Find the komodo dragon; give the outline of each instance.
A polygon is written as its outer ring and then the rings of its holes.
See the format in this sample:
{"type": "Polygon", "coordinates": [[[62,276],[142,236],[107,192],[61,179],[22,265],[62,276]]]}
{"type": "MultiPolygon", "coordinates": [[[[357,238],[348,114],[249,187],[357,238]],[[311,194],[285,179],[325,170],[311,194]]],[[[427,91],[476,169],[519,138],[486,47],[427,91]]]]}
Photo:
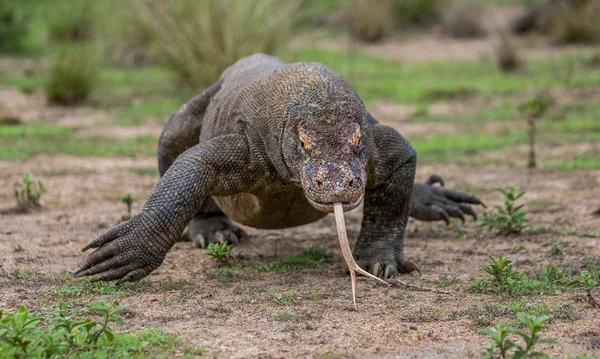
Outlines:
{"type": "Polygon", "coordinates": [[[477,216],[469,204],[483,204],[478,197],[446,189],[440,177],[434,176],[425,184],[414,183],[416,151],[396,130],[378,123],[367,111],[357,94],[342,76],[320,63],[301,63],[285,64],[276,58],[261,53],[240,60],[226,70],[218,81],[184,105],[170,117],[159,140],[158,159],[161,178],[139,214],[109,230],[82,249],[99,248],[86,257],[74,274],[78,276],[96,275],[93,280],[139,281],[161,265],[167,253],[188,226],[187,236],[203,247],[214,241],[238,242],[244,234],[230,219],[252,227],[269,229],[291,227],[313,222],[333,212],[333,202],[342,202],[345,211],[352,210],[364,201],[364,214],[360,234],[353,251],[354,256],[364,269],[377,276],[386,278],[419,269],[415,263],[405,258],[403,237],[409,214],[418,219],[449,221],[449,217],[477,216]],[[443,186],[433,186],[434,182],[441,182],[443,186]]]}

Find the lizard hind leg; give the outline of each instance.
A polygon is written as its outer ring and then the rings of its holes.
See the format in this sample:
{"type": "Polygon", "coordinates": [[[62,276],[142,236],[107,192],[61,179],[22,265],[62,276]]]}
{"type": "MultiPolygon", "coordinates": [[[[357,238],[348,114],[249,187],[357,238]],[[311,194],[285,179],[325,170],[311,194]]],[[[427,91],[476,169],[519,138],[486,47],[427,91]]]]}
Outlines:
{"type": "Polygon", "coordinates": [[[223,242],[236,245],[240,243],[246,236],[245,231],[236,225],[222,212],[213,199],[209,197],[202,206],[180,237],[180,241],[192,241],[197,248],[205,248],[211,243],[218,243],[223,242]]]}

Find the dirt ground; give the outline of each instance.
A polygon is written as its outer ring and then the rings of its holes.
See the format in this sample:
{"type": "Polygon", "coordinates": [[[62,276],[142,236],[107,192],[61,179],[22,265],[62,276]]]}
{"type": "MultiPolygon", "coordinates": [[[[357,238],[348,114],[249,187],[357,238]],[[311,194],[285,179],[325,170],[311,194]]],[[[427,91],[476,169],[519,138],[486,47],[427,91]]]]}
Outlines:
{"type": "MultiPolygon", "coordinates": [[[[304,248],[317,245],[334,254],[333,260],[317,268],[291,273],[243,271],[224,280],[209,273],[217,265],[201,250],[189,243],[177,243],[166,258],[165,263],[132,291],[112,297],[127,305],[125,330],[160,329],[182,337],[186,344],[201,347],[207,356],[240,358],[261,357],[480,358],[490,339],[479,331],[500,321],[514,322],[514,312],[490,309],[510,300],[499,295],[472,294],[468,290],[470,283],[487,276],[480,268],[490,263],[489,255],[511,256],[517,270],[530,272],[546,264],[577,266],[587,257],[600,263],[600,238],[583,234],[600,231],[600,217],[591,214],[600,207],[600,170],[572,171],[526,170],[518,160],[527,149],[517,146],[514,150],[484,154],[515,166],[465,166],[454,164],[418,165],[417,179],[422,182],[433,173],[442,175],[450,187],[478,194],[489,207],[501,203],[496,188],[518,186],[527,191],[525,198],[531,225],[545,225],[552,230],[506,237],[488,233],[469,219],[462,230],[458,223],[448,226],[410,220],[406,236],[406,256],[421,265],[423,276],[405,275],[400,278],[408,283],[447,291],[443,293],[409,288],[397,283],[388,288],[360,278],[357,289],[358,310],[353,308],[349,276],[345,274],[332,215],[310,225],[283,230],[260,230],[246,228],[250,238],[234,250],[234,256],[253,264],[267,263],[280,254],[300,254],[304,248]],[[288,293],[297,298],[297,303],[281,305],[272,300],[271,293],[288,293]],[[552,255],[552,242],[559,242],[563,255],[552,255]],[[297,320],[285,319],[292,312],[297,320]],[[439,283],[449,283],[444,289],[439,283]]],[[[35,309],[47,307],[63,299],[49,291],[62,285],[60,279],[85,258],[79,249],[118,221],[126,210],[119,197],[128,191],[137,199],[132,212],[139,213],[146,198],[159,178],[134,171],[157,166],[155,157],[100,158],[41,154],[24,161],[0,161],[0,308],[13,312],[20,304],[35,309]],[[48,192],[43,198],[44,210],[27,214],[11,213],[14,206],[13,183],[29,170],[45,182],[48,192]],[[18,276],[20,268],[33,271],[25,279],[18,276]]],[[[573,289],[560,294],[526,297],[526,301],[564,305],[568,314],[555,317],[543,335],[557,338],[560,344],[541,347],[545,352],[560,356],[585,353],[600,355],[600,312],[587,304],[584,291],[573,289]]],[[[24,121],[37,118],[63,125],[77,125],[79,135],[116,135],[106,114],[98,110],[46,108],[39,97],[22,95],[12,88],[0,88],[0,103],[8,104],[21,113],[24,121]]],[[[428,131],[453,132],[452,124],[414,124],[384,119],[384,123],[395,127],[408,137],[428,131]]],[[[379,103],[374,111],[380,117],[402,117],[413,110],[379,103]]],[[[415,44],[407,42],[404,48],[384,44],[367,50],[375,54],[417,54],[405,49],[415,44]]],[[[362,213],[360,208],[345,215],[351,240],[357,238],[362,213]]],[[[118,131],[121,138],[160,133],[160,127],[141,126],[118,131]]],[[[431,55],[443,40],[420,39],[420,49],[432,48],[427,58],[452,58],[448,53],[431,55]]],[[[582,152],[577,145],[544,147],[540,152],[563,151],[582,152]]],[[[91,294],[69,298],[77,307],[101,296],[91,294]]],[[[479,51],[455,51],[461,56],[480,57],[479,51]]],[[[458,103],[449,111],[464,111],[458,103]]],[[[600,288],[592,293],[600,300],[600,288]]],[[[473,42],[475,48],[486,47],[473,42]]]]}
{"type": "MultiPolygon", "coordinates": [[[[119,297],[119,301],[130,305],[127,315],[128,329],[158,328],[179,335],[189,343],[203,348],[207,354],[228,357],[270,356],[275,357],[305,356],[332,353],[350,357],[446,357],[451,358],[480,357],[488,339],[478,332],[482,322],[478,310],[482,305],[506,300],[499,296],[472,294],[461,289],[485,275],[479,268],[489,263],[488,254],[512,256],[518,270],[530,271],[545,263],[563,264],[575,263],[588,254],[600,258],[599,238],[547,233],[498,238],[469,221],[465,226],[467,233],[458,237],[456,227],[422,223],[418,232],[414,232],[416,221],[411,220],[406,240],[406,254],[422,266],[424,276],[403,276],[405,281],[439,289],[440,280],[451,280],[448,294],[417,290],[397,285],[386,288],[363,279],[358,284],[358,310],[353,310],[349,279],[345,274],[336,238],[334,219],[330,216],[314,224],[286,230],[266,231],[247,228],[251,238],[234,252],[250,262],[266,263],[276,255],[301,252],[303,248],[318,245],[335,254],[334,260],[320,268],[293,273],[242,272],[224,283],[206,272],[215,266],[203,250],[196,249],[189,243],[178,243],[168,255],[164,264],[133,292],[119,297]],[[281,306],[269,297],[272,292],[291,293],[299,299],[297,305],[281,306]],[[559,240],[565,255],[558,257],[551,255],[551,242],[559,240]],[[297,321],[281,320],[281,314],[290,311],[297,315],[297,321]],[[170,279],[178,284],[174,289],[161,289],[170,279]]],[[[137,174],[130,169],[155,166],[155,158],[89,158],[39,155],[22,162],[0,161],[0,202],[5,210],[13,205],[12,183],[26,171],[33,170],[45,181],[48,189],[42,212],[29,214],[5,214],[0,217],[0,262],[4,270],[0,273],[0,307],[10,310],[22,304],[35,308],[43,307],[56,298],[48,293],[48,288],[60,285],[58,278],[74,268],[83,257],[79,248],[104,231],[105,224],[114,224],[125,211],[118,197],[127,190],[140,199],[150,192],[157,178],[137,174]],[[15,273],[18,268],[33,270],[33,275],[26,279],[17,278],[15,273]]],[[[518,185],[527,190],[528,203],[544,203],[543,208],[530,211],[531,224],[547,224],[555,229],[577,228],[578,232],[600,230],[600,219],[590,213],[600,207],[600,171],[553,172],[540,170],[528,172],[520,168],[466,167],[455,165],[418,166],[418,180],[424,180],[431,172],[443,175],[450,186],[478,193],[488,205],[500,204],[494,188],[518,185]]],[[[582,292],[571,291],[559,295],[531,298],[549,304],[561,302],[570,307],[576,320],[556,319],[545,334],[557,338],[561,344],[547,350],[562,357],[567,353],[600,353],[600,317],[597,310],[589,308],[582,292]]],[[[355,239],[361,226],[359,210],[347,214],[350,237],[355,239]]],[[[142,205],[138,200],[133,211],[139,211],[142,205]]],[[[83,305],[84,297],[74,301],[83,305]]]]}

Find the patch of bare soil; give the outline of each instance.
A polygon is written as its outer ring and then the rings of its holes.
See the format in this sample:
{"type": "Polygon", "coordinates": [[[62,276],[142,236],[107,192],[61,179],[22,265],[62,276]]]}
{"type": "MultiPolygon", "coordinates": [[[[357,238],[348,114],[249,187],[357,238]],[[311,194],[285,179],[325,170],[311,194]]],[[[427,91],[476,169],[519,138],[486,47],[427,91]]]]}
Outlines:
{"type": "MultiPolygon", "coordinates": [[[[403,281],[438,288],[440,281],[449,281],[449,295],[396,286],[386,288],[364,279],[358,282],[358,310],[353,310],[349,280],[337,244],[334,220],[332,216],[310,225],[284,230],[259,230],[248,228],[250,239],[235,250],[235,254],[254,264],[265,264],[279,254],[298,253],[309,246],[318,245],[335,254],[334,260],[320,267],[296,273],[269,273],[244,270],[222,280],[207,271],[215,266],[203,250],[196,249],[189,243],[178,243],[167,256],[165,263],[134,291],[118,297],[120,303],[129,304],[126,330],[157,328],[182,336],[188,343],[204,348],[206,355],[237,358],[263,356],[282,357],[308,357],[329,353],[356,357],[401,358],[480,358],[488,340],[478,330],[501,320],[514,320],[513,313],[489,314],[486,309],[507,301],[500,296],[472,294],[466,291],[472,281],[487,275],[479,269],[490,262],[487,254],[512,256],[518,270],[530,271],[545,263],[561,264],[576,263],[586,255],[600,256],[599,239],[567,234],[566,227],[588,232],[600,229],[600,218],[591,216],[591,212],[599,207],[600,171],[527,171],[521,168],[467,167],[456,165],[420,165],[417,178],[421,182],[434,172],[442,175],[450,186],[477,193],[490,206],[500,202],[494,188],[518,185],[527,190],[526,201],[561,205],[537,208],[530,216],[532,224],[545,224],[558,233],[497,237],[469,221],[465,226],[467,233],[459,235],[455,226],[421,223],[419,232],[414,231],[416,221],[410,220],[406,241],[406,255],[421,265],[424,276],[402,276],[403,281]],[[279,305],[272,298],[270,293],[290,293],[297,298],[298,304],[279,305]],[[551,255],[551,242],[560,241],[564,256],[551,255]]],[[[0,162],[0,207],[10,207],[13,202],[11,184],[29,169],[47,183],[48,192],[43,198],[44,210],[25,215],[0,215],[0,308],[11,310],[22,304],[34,308],[46,307],[61,298],[48,293],[48,288],[60,286],[58,278],[74,268],[83,257],[79,248],[119,220],[125,209],[118,196],[131,191],[135,197],[134,212],[139,212],[144,199],[158,179],[137,174],[130,168],[155,166],[154,158],[83,158],[62,156],[38,156],[22,162],[0,162]],[[33,275],[25,280],[15,276],[18,268],[33,270],[33,275]]],[[[574,290],[559,295],[530,298],[549,304],[560,302],[567,306],[572,316],[556,318],[545,335],[557,338],[562,345],[544,347],[550,353],[563,356],[567,353],[600,353],[597,334],[600,323],[598,311],[588,307],[581,292],[574,290]]],[[[349,238],[356,238],[360,228],[361,211],[347,213],[349,238]]],[[[99,297],[89,294],[70,299],[78,306],[99,297]]]]}
{"type": "Polygon", "coordinates": [[[163,126],[156,124],[147,124],[143,126],[129,127],[93,127],[81,129],[77,131],[77,135],[84,138],[89,137],[98,136],[122,140],[136,138],[142,136],[158,136],[162,133],[163,126]]]}
{"type": "Polygon", "coordinates": [[[106,112],[84,106],[78,107],[70,107],[48,106],[44,95],[40,92],[29,95],[23,93],[16,88],[12,87],[0,86],[0,103],[19,116],[22,122],[32,122],[43,121],[49,123],[78,127],[85,127],[108,122],[109,118],[106,112]]]}

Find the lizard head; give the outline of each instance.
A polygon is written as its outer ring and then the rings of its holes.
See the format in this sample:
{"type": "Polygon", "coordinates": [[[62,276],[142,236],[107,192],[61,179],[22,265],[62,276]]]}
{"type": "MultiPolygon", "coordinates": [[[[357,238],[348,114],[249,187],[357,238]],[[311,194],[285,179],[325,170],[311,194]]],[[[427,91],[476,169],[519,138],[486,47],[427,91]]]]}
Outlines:
{"type": "Polygon", "coordinates": [[[354,209],[363,201],[366,183],[366,165],[369,159],[370,147],[368,129],[366,125],[366,112],[360,99],[353,93],[342,96],[316,96],[319,100],[289,105],[288,116],[283,138],[283,156],[287,166],[297,178],[309,203],[317,209],[326,212],[333,212],[333,202],[342,202],[345,212],[354,209]]]}

